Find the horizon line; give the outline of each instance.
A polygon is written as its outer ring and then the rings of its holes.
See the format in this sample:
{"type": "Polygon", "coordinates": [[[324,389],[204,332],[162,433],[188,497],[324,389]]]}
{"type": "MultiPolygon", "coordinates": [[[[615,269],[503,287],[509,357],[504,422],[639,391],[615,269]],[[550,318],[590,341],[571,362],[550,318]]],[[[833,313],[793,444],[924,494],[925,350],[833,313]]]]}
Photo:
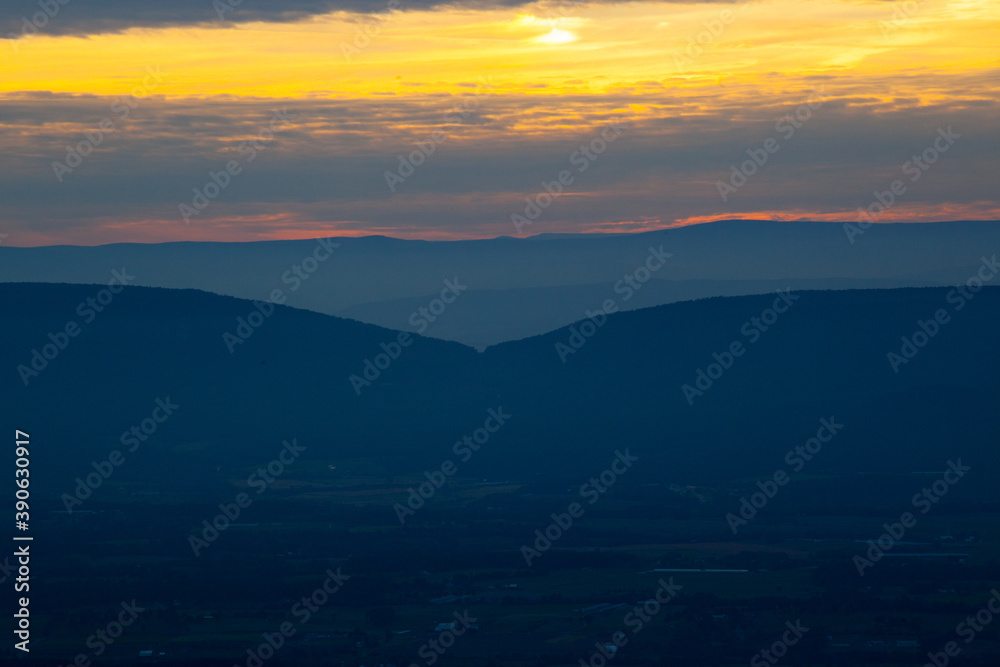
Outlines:
{"type": "MultiPolygon", "coordinates": [[[[617,237],[653,234],[690,227],[720,224],[743,223],[769,223],[834,225],[857,224],[857,221],[800,219],[725,218],[677,223],[656,228],[637,231],[610,231],[546,232],[524,236],[505,235],[459,238],[427,238],[394,236],[387,234],[341,232],[337,234],[302,237],[235,240],[179,240],[146,242],[138,241],[123,241],[90,245],[71,244],[18,245],[5,242],[11,234],[0,234],[0,250],[6,248],[96,248],[123,245],[136,245],[149,246],[175,244],[222,244],[226,245],[302,241],[336,238],[343,239],[367,239],[376,238],[406,242],[446,243],[476,242],[502,240],[525,241],[580,237],[617,237]]],[[[970,223],[1000,223],[997,219],[958,219],[954,220],[900,220],[872,221],[870,225],[924,225],[970,223]]]]}

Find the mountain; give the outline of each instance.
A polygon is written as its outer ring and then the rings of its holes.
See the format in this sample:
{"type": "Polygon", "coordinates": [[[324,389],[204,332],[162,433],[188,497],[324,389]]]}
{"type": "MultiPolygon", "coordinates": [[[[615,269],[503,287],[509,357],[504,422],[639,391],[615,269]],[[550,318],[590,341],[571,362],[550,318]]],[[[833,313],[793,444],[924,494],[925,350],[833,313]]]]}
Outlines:
{"type": "Polygon", "coordinates": [[[383,237],[339,238],[325,242],[315,240],[220,243],[123,244],[93,247],[0,248],[0,282],[105,283],[113,270],[126,270],[132,277],[130,285],[196,289],[248,299],[267,299],[278,289],[284,304],[399,329],[408,328],[432,337],[461,342],[478,348],[541,333],[572,323],[610,297],[617,298],[623,310],[690,299],[767,292],[782,286],[803,289],[882,288],[958,284],[970,276],[984,255],[990,257],[1000,246],[1000,224],[974,221],[876,225],[850,238],[841,224],[808,222],[726,221],[640,234],[598,235],[564,235],[449,242],[408,241],[383,237]],[[446,280],[461,286],[461,296],[425,329],[409,320],[447,289],[446,280]],[[671,255],[625,303],[621,281],[644,265],[652,251],[671,255]]]}
{"type": "MultiPolygon", "coordinates": [[[[790,288],[796,291],[921,286],[938,286],[944,282],[919,279],[853,279],[725,280],[664,280],[653,278],[636,290],[630,289],[628,283],[620,279],[613,283],[495,290],[470,290],[467,298],[457,299],[440,318],[424,329],[427,336],[460,342],[481,349],[507,341],[517,340],[557,329],[599,309],[606,299],[615,298],[621,310],[631,310],[702,298],[772,293],[776,290],[790,288]]],[[[416,332],[424,328],[418,310],[435,297],[424,296],[361,304],[333,313],[339,316],[398,330],[416,332]]]]}
{"type": "Polygon", "coordinates": [[[32,477],[51,501],[121,445],[122,434],[151,415],[159,398],[180,405],[122,470],[120,480],[177,494],[196,493],[206,479],[228,477],[274,458],[287,438],[308,446],[302,459],[319,471],[349,460],[376,460],[388,474],[420,474],[452,456],[452,444],[482,426],[491,408],[512,416],[462,471],[488,480],[550,478],[581,480],[602,470],[626,447],[641,460],[634,479],[682,484],[725,483],[773,473],[790,450],[813,436],[824,418],[845,425],[809,472],[850,476],[870,494],[889,491],[871,488],[857,475],[941,470],[949,458],[973,464],[979,482],[966,484],[962,493],[990,487],[1000,456],[995,416],[1000,392],[1000,351],[994,343],[1000,322],[1000,289],[988,288],[962,296],[948,288],[822,291],[703,299],[615,314],[477,352],[463,345],[416,336],[408,346],[395,347],[399,332],[290,307],[278,307],[266,317],[252,302],[190,290],[126,287],[97,312],[87,299],[108,300],[101,285],[2,284],[0,304],[10,324],[0,336],[5,412],[51,456],[33,458],[32,477]],[[925,343],[894,370],[887,355],[902,349],[902,336],[925,343]],[[24,384],[19,366],[30,367],[34,349],[53,358],[24,384]],[[363,376],[367,359],[385,366],[368,386],[351,382],[351,375],[363,376]],[[924,342],[920,323],[935,334],[924,342]],[[699,383],[699,369],[716,378],[699,383]],[[727,357],[737,341],[743,353],[727,357]]]}

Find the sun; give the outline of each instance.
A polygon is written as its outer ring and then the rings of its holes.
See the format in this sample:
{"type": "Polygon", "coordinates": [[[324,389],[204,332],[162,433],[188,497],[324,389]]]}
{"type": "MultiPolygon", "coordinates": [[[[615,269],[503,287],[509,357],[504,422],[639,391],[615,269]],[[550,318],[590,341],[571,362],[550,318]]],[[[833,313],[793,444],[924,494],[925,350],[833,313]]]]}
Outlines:
{"type": "Polygon", "coordinates": [[[535,41],[547,44],[563,44],[572,42],[577,40],[577,36],[571,32],[557,28],[553,28],[550,32],[536,38],[535,41]]]}

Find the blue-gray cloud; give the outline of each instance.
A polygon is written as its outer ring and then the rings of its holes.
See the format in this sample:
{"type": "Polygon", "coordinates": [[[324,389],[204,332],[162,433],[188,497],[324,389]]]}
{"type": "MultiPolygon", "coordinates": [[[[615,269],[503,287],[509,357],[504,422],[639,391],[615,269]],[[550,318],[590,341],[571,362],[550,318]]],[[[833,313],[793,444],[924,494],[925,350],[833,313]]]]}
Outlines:
{"type": "MultiPolygon", "coordinates": [[[[571,155],[617,118],[632,98],[612,95],[547,98],[528,96],[485,96],[479,101],[475,123],[448,122],[445,114],[461,105],[461,97],[383,98],[376,100],[144,99],[120,128],[106,135],[92,155],[59,182],[52,167],[112,113],[116,98],[38,93],[9,98],[0,105],[0,152],[0,216],[14,227],[54,233],[104,224],[108,220],[180,220],[177,208],[239,152],[239,145],[266,125],[275,107],[285,106],[295,117],[193,224],[212,225],[215,218],[289,215],[299,221],[353,221],[362,227],[461,232],[466,227],[512,234],[509,216],[569,165],[571,155]],[[389,191],[384,175],[435,131],[448,138],[394,193],[389,191]],[[580,118],[574,131],[523,133],[521,119],[560,118],[569,112],[580,118]]],[[[683,113],[699,99],[679,100],[663,93],[661,115],[625,119],[631,126],[587,171],[576,176],[571,192],[545,212],[545,221],[585,224],[619,220],[664,219],[758,210],[850,210],[871,203],[873,190],[888,188],[903,163],[929,146],[939,126],[952,126],[963,138],[906,196],[906,204],[996,201],[994,167],[1000,141],[995,131],[998,102],[978,99],[957,107],[899,106],[859,95],[829,99],[746,186],[723,204],[714,185],[775,131],[775,120],[806,99],[762,101],[750,108],[734,99],[697,114],[683,113]]],[[[547,230],[541,223],[531,233],[547,230]]]]}
{"type": "MultiPolygon", "coordinates": [[[[460,6],[467,9],[522,6],[527,3],[523,0],[170,0],[0,0],[0,37],[36,32],[57,35],[79,35],[115,32],[134,27],[160,27],[201,24],[222,26],[233,23],[258,22],[289,22],[338,11],[369,14],[385,12],[396,7],[400,11],[460,6]]],[[[575,3],[567,1],[554,3],[568,6],[575,3]]],[[[733,0],[706,0],[729,3],[733,0]]]]}

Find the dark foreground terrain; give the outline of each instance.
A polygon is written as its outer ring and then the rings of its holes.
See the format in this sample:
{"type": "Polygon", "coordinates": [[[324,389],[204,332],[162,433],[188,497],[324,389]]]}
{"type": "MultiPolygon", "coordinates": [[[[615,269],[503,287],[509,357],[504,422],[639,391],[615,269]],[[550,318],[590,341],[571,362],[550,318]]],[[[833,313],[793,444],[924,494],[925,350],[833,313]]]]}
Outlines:
{"type": "MultiPolygon", "coordinates": [[[[5,643],[0,654],[8,664],[339,665],[920,665],[995,665],[1000,651],[1000,522],[998,429],[1000,290],[985,288],[958,302],[951,288],[797,293],[777,315],[778,295],[708,299],[622,313],[484,351],[418,336],[403,346],[396,331],[279,307],[238,344],[224,338],[255,310],[254,303],[192,291],[128,287],[92,318],[78,310],[101,286],[0,284],[0,304],[9,316],[0,341],[4,430],[10,437],[13,482],[15,428],[30,435],[30,529],[10,535],[30,535],[30,658],[5,643]],[[386,366],[365,380],[366,359],[386,366]],[[63,339],[71,321],[80,331],[63,339]]],[[[0,564],[9,609],[18,609],[13,547],[0,564]]]]}

